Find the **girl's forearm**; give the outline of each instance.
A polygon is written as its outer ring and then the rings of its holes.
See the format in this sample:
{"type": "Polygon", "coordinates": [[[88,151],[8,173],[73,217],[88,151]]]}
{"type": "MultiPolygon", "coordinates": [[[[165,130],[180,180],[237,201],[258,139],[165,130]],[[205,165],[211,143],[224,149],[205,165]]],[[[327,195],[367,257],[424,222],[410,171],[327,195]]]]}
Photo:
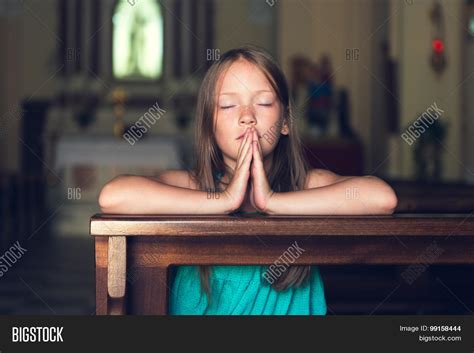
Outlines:
{"type": "Polygon", "coordinates": [[[99,196],[99,204],[103,213],[118,214],[226,214],[230,212],[229,203],[224,194],[216,192],[207,192],[172,186],[144,177],[136,176],[119,176],[104,186],[99,196]]]}
{"type": "Polygon", "coordinates": [[[379,178],[371,176],[350,178],[328,186],[291,192],[274,193],[268,203],[266,213],[277,215],[366,215],[392,214],[397,204],[397,198],[395,193],[391,187],[379,178]]]}

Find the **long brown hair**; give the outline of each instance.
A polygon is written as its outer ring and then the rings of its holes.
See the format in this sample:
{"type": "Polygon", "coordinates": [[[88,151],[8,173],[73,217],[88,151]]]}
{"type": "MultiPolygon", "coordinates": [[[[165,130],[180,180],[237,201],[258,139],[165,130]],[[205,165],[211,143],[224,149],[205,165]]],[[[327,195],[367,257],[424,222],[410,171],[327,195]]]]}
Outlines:
{"type": "MultiPolygon", "coordinates": [[[[271,170],[267,175],[272,191],[281,192],[303,190],[309,166],[302,153],[301,142],[292,113],[292,106],[287,83],[283,73],[274,59],[263,49],[253,46],[246,46],[225,52],[218,61],[214,62],[206,73],[199,91],[196,112],[194,143],[194,168],[190,171],[191,175],[199,189],[203,191],[219,190],[217,174],[226,175],[233,175],[233,170],[224,163],[224,159],[214,136],[214,118],[216,110],[216,98],[217,83],[222,74],[237,60],[242,59],[257,66],[265,75],[278,97],[281,107],[281,116],[275,134],[280,134],[281,125],[287,124],[289,131],[289,135],[280,135],[274,150],[271,170]]],[[[297,287],[303,283],[309,278],[310,266],[292,265],[271,284],[276,291],[281,291],[293,286],[297,287]]],[[[210,301],[210,290],[209,275],[211,270],[210,266],[199,266],[201,289],[205,291],[210,301]]]]}

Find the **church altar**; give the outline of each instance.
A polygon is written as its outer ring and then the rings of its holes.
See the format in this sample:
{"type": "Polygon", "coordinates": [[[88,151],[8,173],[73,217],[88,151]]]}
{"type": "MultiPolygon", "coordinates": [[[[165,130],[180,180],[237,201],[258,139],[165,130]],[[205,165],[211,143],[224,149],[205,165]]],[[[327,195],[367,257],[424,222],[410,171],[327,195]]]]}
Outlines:
{"type": "Polygon", "coordinates": [[[86,235],[88,231],[88,215],[100,211],[97,202],[100,190],[109,181],[120,174],[128,174],[154,176],[164,170],[184,168],[183,157],[183,149],[179,138],[171,137],[146,137],[132,145],[122,139],[113,136],[93,135],[80,136],[76,135],[69,136],[65,135],[60,138],[53,149],[53,157],[54,173],[50,174],[51,178],[56,180],[53,186],[48,188],[48,206],[51,211],[58,210],[57,221],[55,225],[58,234],[86,235]]]}
{"type": "Polygon", "coordinates": [[[98,166],[133,167],[148,167],[152,169],[161,168],[180,168],[180,156],[178,143],[174,137],[148,137],[141,140],[132,146],[124,140],[116,138],[112,136],[90,135],[85,136],[80,136],[64,137],[57,143],[56,152],[55,169],[58,169],[79,164],[84,164],[98,166]]]}

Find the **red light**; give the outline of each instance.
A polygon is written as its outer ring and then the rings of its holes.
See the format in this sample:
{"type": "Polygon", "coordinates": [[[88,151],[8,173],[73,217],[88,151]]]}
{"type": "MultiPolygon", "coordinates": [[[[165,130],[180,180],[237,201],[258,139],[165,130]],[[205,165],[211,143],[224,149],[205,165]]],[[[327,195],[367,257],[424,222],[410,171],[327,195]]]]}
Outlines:
{"type": "Polygon", "coordinates": [[[432,46],[434,51],[439,54],[440,52],[441,54],[444,50],[444,44],[442,40],[438,39],[434,39],[432,42],[432,46]]]}

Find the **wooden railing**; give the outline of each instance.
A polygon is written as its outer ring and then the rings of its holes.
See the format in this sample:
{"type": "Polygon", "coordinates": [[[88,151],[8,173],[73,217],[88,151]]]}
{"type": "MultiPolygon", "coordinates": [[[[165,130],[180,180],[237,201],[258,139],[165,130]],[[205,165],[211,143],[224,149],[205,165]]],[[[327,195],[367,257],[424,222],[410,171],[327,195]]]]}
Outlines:
{"type": "Polygon", "coordinates": [[[100,315],[113,314],[166,314],[168,305],[169,271],[171,265],[198,264],[235,265],[272,264],[296,241],[298,246],[304,250],[293,264],[406,264],[417,263],[421,254],[433,245],[442,250],[429,260],[434,264],[474,264],[474,214],[431,215],[408,214],[388,216],[273,216],[244,215],[240,216],[178,216],[172,215],[152,216],[94,215],[90,222],[90,234],[95,237],[96,281],[96,313],[100,315]]]}

